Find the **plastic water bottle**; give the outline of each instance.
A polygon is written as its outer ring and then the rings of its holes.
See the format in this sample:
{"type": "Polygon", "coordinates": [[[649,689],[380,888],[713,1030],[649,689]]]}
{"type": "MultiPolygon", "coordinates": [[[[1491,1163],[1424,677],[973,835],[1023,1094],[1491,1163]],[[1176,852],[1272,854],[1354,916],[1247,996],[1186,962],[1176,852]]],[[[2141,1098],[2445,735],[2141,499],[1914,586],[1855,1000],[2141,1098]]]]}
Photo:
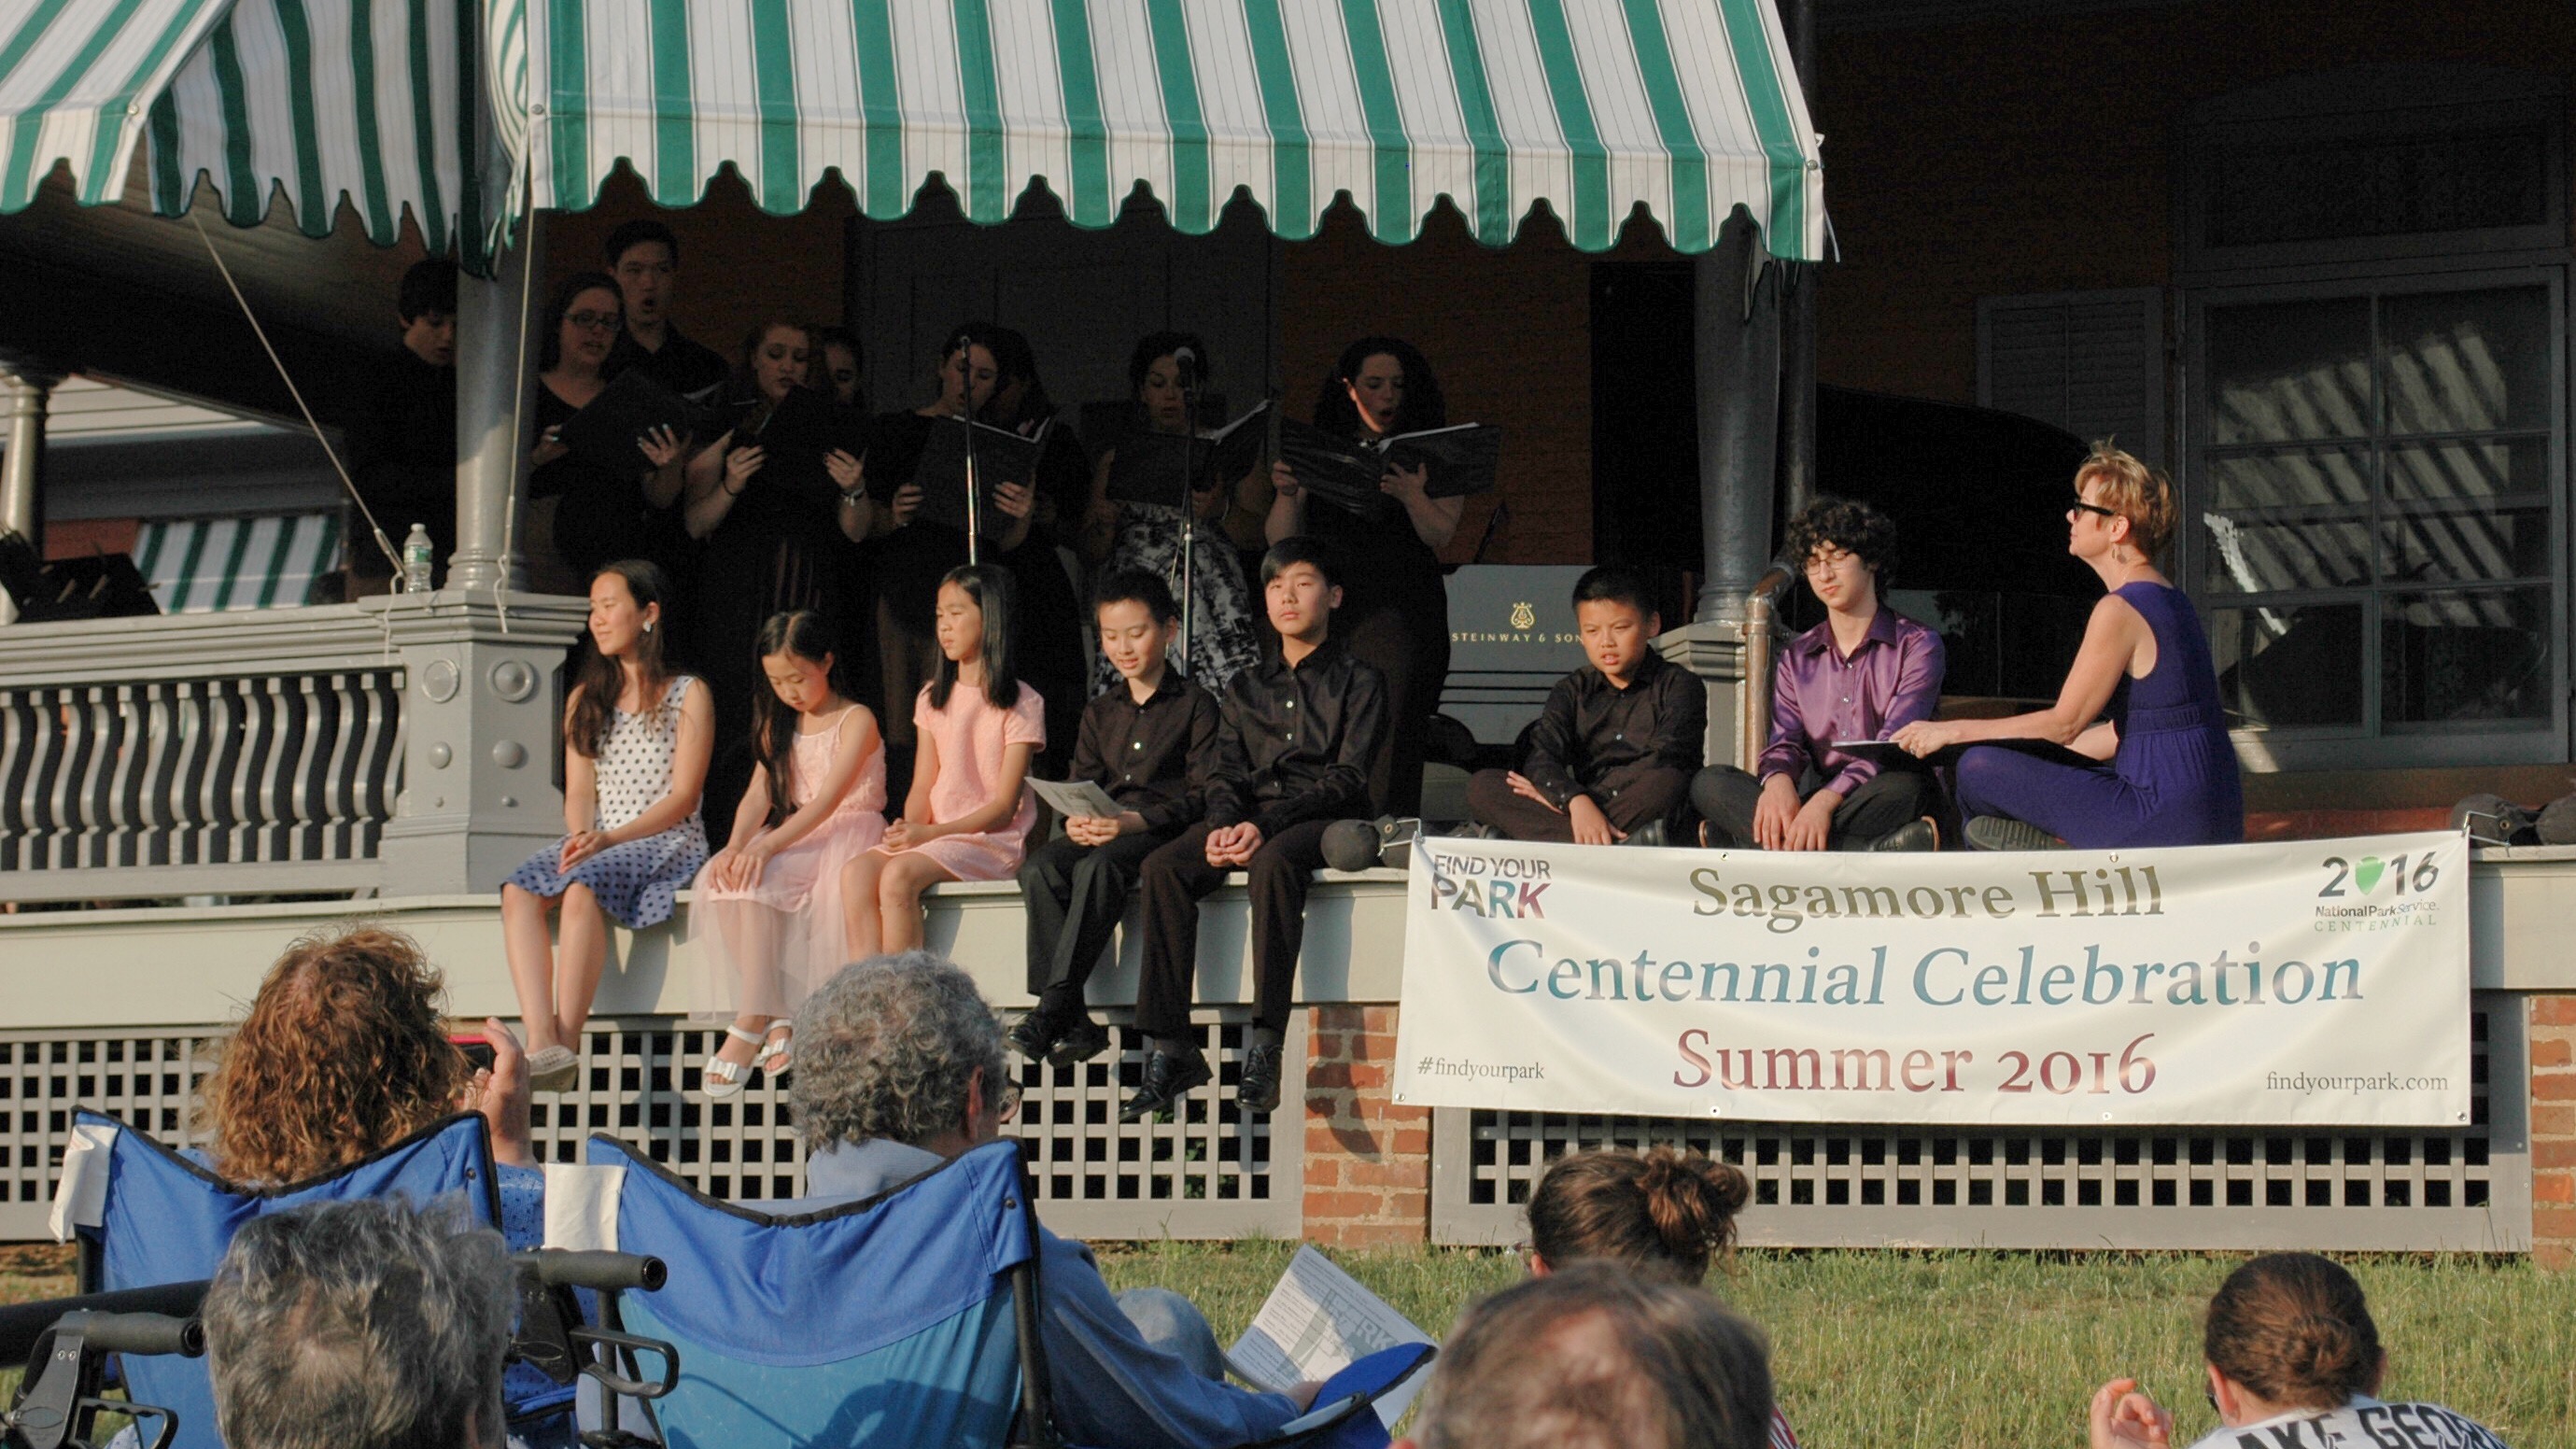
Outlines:
{"type": "Polygon", "coordinates": [[[434,544],[424,524],[414,522],[402,547],[404,593],[427,593],[433,588],[434,544]]]}

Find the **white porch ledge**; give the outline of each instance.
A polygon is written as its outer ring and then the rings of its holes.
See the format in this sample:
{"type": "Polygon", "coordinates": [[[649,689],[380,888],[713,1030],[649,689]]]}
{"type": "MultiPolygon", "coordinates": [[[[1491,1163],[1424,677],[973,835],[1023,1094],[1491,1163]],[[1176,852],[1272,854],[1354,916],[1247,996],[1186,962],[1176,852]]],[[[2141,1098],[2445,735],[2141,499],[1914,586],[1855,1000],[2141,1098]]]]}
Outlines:
{"type": "MultiPolygon", "coordinates": [[[[497,894],[399,897],[366,901],[43,912],[0,916],[0,1030],[199,1026],[235,1020],[286,943],[302,933],[357,919],[378,920],[416,936],[446,976],[450,1008],[461,1018],[518,1015],[502,950],[497,894]]],[[[1361,873],[1325,872],[1312,891],[1296,998],[1301,1002],[1394,1002],[1400,995],[1404,872],[1377,868],[1361,873]]],[[[928,944],[968,968],[990,1002],[1003,1007],[1027,1006],[1024,920],[1014,882],[940,885],[929,892],[928,944]]],[[[686,894],[672,923],[638,932],[615,930],[594,1016],[688,1014],[703,960],[688,932],[686,894]]],[[[1253,996],[1247,910],[1239,872],[1206,903],[1200,936],[1199,999],[1207,1005],[1249,1004],[1253,996]]],[[[1094,1001],[1125,1006],[1135,999],[1140,942],[1132,929],[1122,929],[1113,960],[1093,976],[1094,1001]]]]}

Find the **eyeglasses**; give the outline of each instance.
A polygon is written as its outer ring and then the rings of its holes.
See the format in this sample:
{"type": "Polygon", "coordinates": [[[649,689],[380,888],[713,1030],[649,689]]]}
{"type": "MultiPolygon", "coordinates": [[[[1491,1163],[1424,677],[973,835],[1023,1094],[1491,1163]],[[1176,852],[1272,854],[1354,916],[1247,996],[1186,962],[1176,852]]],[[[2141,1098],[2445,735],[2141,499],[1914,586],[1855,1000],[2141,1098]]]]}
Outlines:
{"type": "Polygon", "coordinates": [[[2084,502],[2079,499],[2070,503],[2067,510],[2070,515],[2078,513],[2087,513],[2106,519],[2121,517],[2117,509],[2084,502]]]}
{"type": "Polygon", "coordinates": [[[623,325],[620,314],[605,314],[590,312],[575,312],[566,314],[564,320],[571,325],[582,330],[602,330],[612,333],[619,331],[623,325]]]}

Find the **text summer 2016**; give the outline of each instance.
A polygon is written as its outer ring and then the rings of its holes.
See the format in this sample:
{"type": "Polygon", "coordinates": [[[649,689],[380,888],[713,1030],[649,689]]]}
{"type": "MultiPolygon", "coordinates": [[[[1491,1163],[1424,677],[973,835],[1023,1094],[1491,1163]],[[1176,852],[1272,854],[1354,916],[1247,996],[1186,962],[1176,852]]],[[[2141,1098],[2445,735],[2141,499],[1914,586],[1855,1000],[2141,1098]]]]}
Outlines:
{"type": "MultiPolygon", "coordinates": [[[[1897,967],[1899,990],[1910,988],[1913,1001],[1937,1007],[2165,1005],[2185,1007],[2287,1006],[2362,999],[2361,962],[2352,958],[2325,961],[2238,959],[2222,948],[2203,960],[2124,962],[2104,958],[2102,946],[2092,945],[2081,962],[2039,960],[2036,946],[2023,946],[2011,960],[1979,962],[1962,946],[1938,946],[1897,967]]],[[[1658,957],[1642,949],[1633,958],[1550,956],[1541,941],[1523,938],[1500,943],[1487,954],[1486,973],[1493,988],[1509,994],[1544,996],[1567,1002],[1716,1002],[1838,1007],[1884,1006],[1891,966],[1888,947],[1876,947],[1866,962],[1825,962],[1820,948],[1809,947],[1806,961],[1741,962],[1658,957]]]]}

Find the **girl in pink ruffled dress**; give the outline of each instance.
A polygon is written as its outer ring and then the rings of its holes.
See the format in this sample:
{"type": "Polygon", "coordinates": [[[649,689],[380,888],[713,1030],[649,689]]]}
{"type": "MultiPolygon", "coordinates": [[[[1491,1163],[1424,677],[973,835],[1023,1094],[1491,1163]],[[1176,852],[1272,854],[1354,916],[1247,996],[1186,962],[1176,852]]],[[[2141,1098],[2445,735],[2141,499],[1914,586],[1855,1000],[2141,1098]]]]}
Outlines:
{"type": "Polygon", "coordinates": [[[811,989],[845,964],[842,891],[847,867],[885,836],[885,759],[877,723],[869,710],[842,698],[832,683],[834,643],[823,617],[808,609],[772,615],[761,630],[756,645],[769,688],[755,702],[754,746],[761,766],[740,804],[728,847],[708,861],[697,877],[691,923],[706,962],[699,1009],[733,1015],[725,1043],[704,1068],[701,1087],[710,1099],[741,1092],[755,1069],[778,1077],[792,1064],[792,1015],[811,989]]]}
{"type": "Polygon", "coordinates": [[[1023,862],[1027,836],[1036,818],[1036,798],[1026,782],[1030,759],[1045,743],[1043,701],[1037,691],[1018,680],[1012,662],[1012,577],[999,567],[971,565],[950,570],[938,588],[934,629],[941,657],[934,679],[920,691],[913,708],[919,749],[903,816],[888,827],[881,843],[849,864],[845,895],[851,960],[920,947],[924,929],[920,892],[939,882],[1011,880],[1023,862]]]}

